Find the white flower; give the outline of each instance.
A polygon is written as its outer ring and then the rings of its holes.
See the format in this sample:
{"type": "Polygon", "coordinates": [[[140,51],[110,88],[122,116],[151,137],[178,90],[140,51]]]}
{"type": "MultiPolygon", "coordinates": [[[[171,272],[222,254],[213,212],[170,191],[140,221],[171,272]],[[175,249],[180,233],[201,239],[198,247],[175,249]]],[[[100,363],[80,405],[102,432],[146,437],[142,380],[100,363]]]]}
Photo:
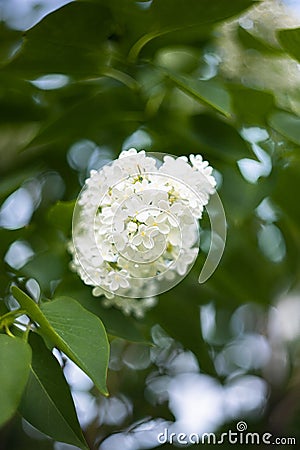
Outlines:
{"type": "Polygon", "coordinates": [[[127,200],[123,203],[123,215],[129,217],[135,217],[138,213],[139,215],[140,210],[145,208],[147,205],[147,203],[143,201],[143,199],[145,197],[141,197],[137,195],[133,195],[132,197],[127,200]]]}
{"type": "MultiPolygon", "coordinates": [[[[119,159],[121,159],[125,157],[132,156],[136,156],[138,152],[137,151],[135,148],[130,148],[130,149],[122,151],[119,156],[119,159]]],[[[143,156],[145,153],[146,152],[143,152],[143,156]]]]}
{"type": "Polygon", "coordinates": [[[93,296],[97,297],[105,295],[104,296],[108,299],[112,299],[116,296],[114,294],[110,292],[105,290],[102,288],[98,286],[97,286],[93,288],[92,292],[93,296]]]}
{"type": "Polygon", "coordinates": [[[189,249],[188,251],[185,249],[182,250],[177,261],[175,265],[176,270],[179,275],[185,275],[189,267],[194,261],[197,255],[198,251],[198,249],[192,248],[194,249],[189,249]]]}
{"type": "Polygon", "coordinates": [[[119,157],[119,159],[115,161],[116,166],[118,166],[121,170],[123,175],[134,175],[138,176],[139,175],[143,176],[143,173],[148,172],[156,171],[156,159],[149,157],[147,157],[145,151],[136,152],[138,151],[132,148],[126,151],[122,151],[119,157]]]}
{"type": "Polygon", "coordinates": [[[152,249],[154,246],[154,242],[153,238],[157,233],[157,228],[141,224],[139,227],[137,232],[131,241],[133,245],[137,247],[142,244],[146,249],[152,249]]]}
{"type": "Polygon", "coordinates": [[[150,228],[157,230],[161,233],[165,235],[169,233],[170,231],[170,227],[165,223],[168,219],[168,215],[164,213],[161,213],[154,217],[155,216],[149,215],[149,216],[145,221],[146,225],[150,228]]]}
{"type": "Polygon", "coordinates": [[[173,227],[168,235],[168,239],[169,243],[173,246],[179,246],[181,242],[181,233],[179,228],[173,227]]]}
{"type": "Polygon", "coordinates": [[[136,232],[138,227],[136,222],[130,221],[127,225],[127,229],[128,233],[130,233],[131,234],[136,232]]]}
{"type": "Polygon", "coordinates": [[[121,286],[121,288],[125,288],[129,287],[129,283],[127,278],[128,274],[126,270],[122,270],[117,272],[115,271],[111,271],[108,275],[107,280],[108,286],[111,291],[117,291],[121,286]]]}
{"type": "Polygon", "coordinates": [[[120,251],[124,250],[125,246],[126,248],[127,240],[127,235],[126,230],[125,232],[119,233],[114,233],[112,237],[113,237],[113,243],[114,243],[117,250],[120,251]]]}
{"type": "Polygon", "coordinates": [[[110,298],[106,298],[103,302],[105,307],[115,307],[122,310],[125,315],[128,316],[132,314],[138,318],[143,318],[147,310],[154,307],[157,302],[157,297],[150,297],[143,299],[134,299],[115,296],[110,298]]]}
{"type": "Polygon", "coordinates": [[[192,154],[190,156],[189,154],[189,159],[193,167],[200,171],[204,171],[208,166],[211,174],[212,168],[209,167],[209,163],[206,161],[204,161],[202,155],[198,154],[196,156],[192,154]]]}
{"type": "Polygon", "coordinates": [[[215,180],[212,174],[212,169],[201,155],[177,158],[165,155],[162,165],[156,159],[147,155],[143,150],[130,149],[121,153],[118,159],[98,171],[92,171],[78,199],[73,227],[73,245],[68,246],[73,258],[71,266],[86,284],[93,286],[93,295],[106,297],[102,302],[107,306],[117,307],[127,314],[134,314],[139,318],[156,300],[156,294],[173,285],[186,274],[197,255],[198,232],[197,221],[201,217],[203,210],[215,188],[215,180]]]}
{"type": "Polygon", "coordinates": [[[212,168],[207,161],[204,161],[202,156],[198,154],[196,156],[192,154],[189,157],[191,163],[193,167],[193,168],[202,173],[213,188],[216,186],[216,181],[212,174],[213,169],[212,168]]]}

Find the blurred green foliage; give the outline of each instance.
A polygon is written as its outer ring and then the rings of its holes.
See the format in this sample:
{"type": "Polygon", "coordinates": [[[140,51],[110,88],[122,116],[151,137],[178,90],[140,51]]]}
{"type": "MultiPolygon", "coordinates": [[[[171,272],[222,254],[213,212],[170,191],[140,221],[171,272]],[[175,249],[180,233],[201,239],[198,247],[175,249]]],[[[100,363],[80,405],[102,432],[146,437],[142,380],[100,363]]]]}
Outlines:
{"type": "MultiPolygon", "coordinates": [[[[197,358],[201,372],[226,385],[231,376],[249,373],[265,380],[268,386],[265,403],[248,417],[255,431],[272,429],[273,433],[299,436],[299,334],[290,342],[274,340],[268,326],[273,305],[283,296],[299,295],[300,269],[300,211],[298,197],[300,186],[299,148],[300,138],[299,77],[290,84],[292,57],[299,61],[300,28],[278,30],[276,43],[268,41],[265,36],[243,26],[244,22],[233,19],[257,8],[259,2],[248,0],[155,0],[149,2],[126,0],[77,0],[50,13],[23,34],[0,22],[0,192],[1,314],[0,355],[4,370],[0,368],[1,392],[0,418],[6,421],[19,406],[22,373],[26,378],[28,350],[20,339],[5,334],[23,335],[15,322],[5,319],[17,306],[9,288],[14,283],[26,293],[13,294],[44,338],[30,332],[29,341],[34,353],[28,382],[19,411],[32,425],[55,440],[87,448],[115,448],[99,446],[100,441],[112,433],[148,417],[175,420],[166,400],[156,403],[144,395],[145,382],[154,370],[170,375],[166,367],[174,355],[190,349],[197,358]],[[206,225],[201,236],[202,252],[197,263],[187,278],[173,290],[161,295],[157,306],[141,320],[123,316],[120,311],[103,307],[99,298],[70,271],[67,243],[71,236],[71,221],[74,202],[89,171],[98,168],[129,147],[179,155],[202,153],[215,169],[228,223],[228,240],[222,261],[214,275],[203,285],[196,283],[205,255],[206,225]],[[111,356],[120,362],[108,372],[108,390],[113,397],[127,396],[135,408],[122,421],[92,420],[81,432],[68,386],[56,361],[49,350],[55,346],[81,367],[104,393],[108,351],[103,323],[108,334],[112,350],[111,356]],[[255,333],[265,337],[272,352],[281,344],[283,355],[261,365],[220,370],[217,362],[230,343],[243,337],[243,333],[255,333]],[[233,31],[231,38],[239,50],[226,65],[254,54],[256,63],[250,70],[260,79],[260,63],[270,64],[270,87],[259,87],[255,76],[246,81],[241,74],[228,71],[223,63],[230,43],[223,28],[229,20],[233,31]],[[140,368],[139,357],[159,346],[154,337],[158,329],[163,330],[162,347],[167,343],[164,367],[154,359],[140,368]],[[204,332],[200,314],[208,304],[213,308],[215,324],[210,336],[204,332]],[[285,60],[287,74],[274,89],[272,69],[285,60]],[[12,382],[18,386],[7,407],[2,401],[12,382]],[[101,369],[93,360],[98,343],[102,349],[101,369]],[[32,253],[20,263],[20,244],[32,253]],[[237,314],[240,333],[233,333],[232,323],[237,314]],[[40,302],[31,309],[27,294],[40,302]],[[12,352],[19,357],[20,369],[13,364],[12,352]],[[3,341],[11,343],[4,351],[1,346],[3,341]],[[277,383],[276,370],[284,375],[277,383]],[[15,375],[10,381],[7,370],[15,375]],[[281,424],[278,415],[286,416],[281,424]]],[[[1,450],[51,449],[54,443],[31,431],[31,438],[23,432],[18,414],[0,432],[1,450]]],[[[103,401],[93,387],[91,392],[101,411],[103,401]]],[[[226,427],[239,416],[240,412],[218,425],[226,427]]]]}

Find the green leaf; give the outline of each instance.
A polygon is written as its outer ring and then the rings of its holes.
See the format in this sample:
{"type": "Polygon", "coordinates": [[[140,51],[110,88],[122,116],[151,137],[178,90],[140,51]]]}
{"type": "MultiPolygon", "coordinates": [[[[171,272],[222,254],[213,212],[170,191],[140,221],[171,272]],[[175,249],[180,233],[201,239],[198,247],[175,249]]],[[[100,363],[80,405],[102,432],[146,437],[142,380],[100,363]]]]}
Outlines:
{"type": "Polygon", "coordinates": [[[231,108],[231,102],[230,95],[227,90],[223,84],[217,81],[211,80],[206,81],[200,80],[195,80],[194,78],[185,76],[179,76],[169,71],[167,73],[168,78],[180,89],[187,94],[191,96],[202,103],[207,105],[220,112],[226,116],[231,116],[232,111],[231,108]]]}
{"type": "Polygon", "coordinates": [[[33,351],[33,355],[29,379],[19,409],[23,417],[36,428],[47,435],[56,440],[77,446],[84,450],[88,448],[82,433],[77,417],[71,394],[61,368],[58,362],[51,352],[47,349],[41,337],[32,332],[29,341],[33,351]]]}
{"type": "Polygon", "coordinates": [[[109,345],[105,329],[100,319],[85,309],[77,302],[73,299],[68,297],[60,297],[52,301],[45,303],[41,306],[41,310],[59,338],[61,342],[60,349],[66,353],[94,382],[97,387],[104,395],[109,395],[106,386],[106,381],[109,353],[109,345]]]}
{"type": "Polygon", "coordinates": [[[279,30],[278,33],[278,37],[279,41],[282,46],[291,56],[299,61],[300,61],[300,28],[296,28],[294,29],[287,29],[279,30]]]}
{"type": "Polygon", "coordinates": [[[72,226],[72,220],[73,212],[75,204],[75,199],[70,201],[59,201],[54,205],[50,209],[48,213],[48,219],[51,224],[55,227],[61,229],[66,235],[70,234],[72,226]]]}
{"type": "Polygon", "coordinates": [[[13,416],[17,409],[27,382],[30,370],[31,354],[31,350],[29,345],[21,339],[16,337],[14,338],[0,333],[0,387],[1,391],[0,412],[0,426],[9,420],[13,416]]]}
{"type": "Polygon", "coordinates": [[[77,275],[72,274],[67,278],[65,277],[55,290],[54,294],[54,298],[62,296],[70,296],[76,298],[84,308],[101,318],[102,323],[103,322],[108,334],[112,336],[118,337],[132,342],[149,343],[149,338],[145,336],[144,330],[142,330],[141,322],[134,319],[134,318],[125,316],[122,312],[114,308],[105,308],[102,304],[102,298],[94,297],[91,292],[91,287],[84,285],[77,275]]]}
{"type": "Polygon", "coordinates": [[[44,336],[55,344],[60,343],[57,335],[51,327],[35,301],[24,292],[16,286],[12,286],[11,291],[13,295],[20,305],[26,312],[29,317],[40,326],[40,330],[44,336]]]}
{"type": "Polygon", "coordinates": [[[277,111],[272,114],[269,118],[269,122],[270,126],[280,133],[285,137],[296,144],[300,145],[300,119],[299,117],[284,111],[277,111]]]}
{"type": "Polygon", "coordinates": [[[97,4],[78,1],[70,3],[47,15],[42,21],[26,32],[23,46],[6,69],[10,71],[17,71],[28,77],[35,77],[50,73],[61,73],[78,75],[89,74],[98,75],[99,68],[106,58],[106,52],[103,45],[111,33],[111,18],[108,8],[97,4]]]}
{"type": "Polygon", "coordinates": [[[96,316],[85,309],[77,302],[73,299],[68,297],[61,297],[43,304],[41,308],[26,294],[18,288],[13,285],[12,292],[14,296],[33,321],[37,322],[40,326],[41,334],[63,352],[89,376],[102,394],[107,395],[106,380],[109,356],[109,345],[105,329],[100,319],[96,316]]]}

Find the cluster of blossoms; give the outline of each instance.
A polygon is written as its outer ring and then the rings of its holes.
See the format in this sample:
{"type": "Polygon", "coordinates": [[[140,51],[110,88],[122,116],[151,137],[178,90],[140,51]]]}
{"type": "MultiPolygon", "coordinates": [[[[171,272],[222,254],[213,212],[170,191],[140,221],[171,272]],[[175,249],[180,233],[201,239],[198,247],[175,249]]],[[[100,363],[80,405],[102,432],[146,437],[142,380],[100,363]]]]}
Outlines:
{"type": "Polygon", "coordinates": [[[158,158],[159,154],[150,156],[143,151],[137,152],[134,148],[121,153],[118,159],[98,171],[92,171],[79,197],[75,208],[73,222],[73,243],[69,246],[73,256],[72,267],[86,284],[94,286],[93,296],[104,296],[104,305],[117,307],[127,314],[134,314],[140,318],[144,311],[155,304],[157,294],[166,291],[175,285],[188,273],[198,255],[198,221],[201,217],[203,210],[215,188],[216,183],[212,173],[212,169],[200,155],[176,158],[168,155],[158,158]]]}

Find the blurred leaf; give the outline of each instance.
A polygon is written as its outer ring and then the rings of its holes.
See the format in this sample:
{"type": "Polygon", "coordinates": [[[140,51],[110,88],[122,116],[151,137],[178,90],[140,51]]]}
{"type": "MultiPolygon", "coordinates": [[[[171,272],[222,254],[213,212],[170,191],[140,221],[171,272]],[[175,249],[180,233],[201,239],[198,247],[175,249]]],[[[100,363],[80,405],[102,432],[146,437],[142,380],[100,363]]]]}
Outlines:
{"type": "Polygon", "coordinates": [[[248,0],[233,0],[229,2],[224,2],[224,0],[200,0],[152,0],[151,9],[155,17],[158,24],[162,27],[174,27],[183,28],[187,26],[199,26],[208,23],[215,23],[219,21],[230,17],[257,3],[256,1],[248,0]]]}
{"type": "Polygon", "coordinates": [[[23,123],[35,121],[40,121],[46,118],[47,113],[46,105],[41,100],[37,94],[36,90],[28,81],[12,77],[10,73],[9,75],[2,73],[0,79],[0,123],[19,122],[23,122],[23,123]]]}
{"type": "Polygon", "coordinates": [[[272,114],[269,118],[269,122],[270,126],[280,133],[285,137],[296,144],[300,145],[300,119],[299,117],[284,111],[277,111],[272,114]]]}
{"type": "MultiPolygon", "coordinates": [[[[178,28],[174,31],[166,30],[159,35],[158,34],[151,36],[149,32],[151,40],[147,41],[147,44],[141,50],[141,58],[146,59],[144,60],[152,59],[161,49],[186,45],[197,50],[205,49],[205,46],[211,42],[211,37],[213,33],[213,23],[208,23],[200,26],[180,28],[178,28]]],[[[132,49],[135,50],[135,45],[132,49]]],[[[141,37],[140,41],[142,41],[141,37]]]]}
{"type": "Polygon", "coordinates": [[[136,130],[139,125],[139,121],[143,119],[142,106],[135,95],[126,87],[120,86],[119,83],[113,85],[114,89],[101,92],[88,97],[71,107],[64,110],[61,116],[56,117],[54,121],[46,125],[36,137],[29,143],[28,148],[40,147],[40,150],[46,151],[53,142],[59,142],[60,151],[63,144],[65,149],[77,139],[89,139],[103,143],[109,136],[109,142],[121,141],[129,134],[136,130]]]}
{"type": "Polygon", "coordinates": [[[29,340],[31,346],[33,351],[33,355],[29,380],[22,399],[19,409],[23,417],[32,425],[42,432],[56,440],[76,446],[84,450],[88,448],[82,433],[77,417],[72,397],[67,383],[65,379],[61,368],[57,360],[53,355],[46,347],[41,337],[36,334],[32,333],[29,340]]]}
{"type": "Polygon", "coordinates": [[[9,313],[9,310],[4,302],[4,301],[2,298],[0,301],[0,316],[1,316],[7,313],[8,311],[9,313]]]}
{"type": "MultiPolygon", "coordinates": [[[[299,192],[300,186],[300,160],[293,160],[278,172],[276,182],[275,188],[272,193],[272,197],[274,200],[286,214],[288,219],[293,221],[294,226],[296,226],[299,233],[300,229],[300,208],[295,205],[295,200],[294,193],[299,192]]],[[[299,138],[300,136],[300,129],[299,131],[299,138]]],[[[298,240],[300,237],[298,235],[298,240]]]]}
{"type": "Polygon", "coordinates": [[[9,248],[12,243],[20,239],[28,239],[34,231],[34,227],[30,224],[28,227],[16,230],[11,230],[0,228],[0,297],[4,297],[8,291],[10,281],[11,282],[14,275],[14,270],[4,261],[5,255],[9,248]]]}
{"type": "MultiPolygon", "coordinates": [[[[114,20],[114,27],[113,32],[109,39],[126,53],[129,51],[129,60],[135,61],[145,46],[149,47],[153,41],[158,39],[159,44],[152,47],[152,53],[158,48],[171,43],[180,44],[187,42],[197,42],[207,36],[211,29],[211,25],[221,20],[236,14],[256,3],[250,0],[236,0],[226,4],[220,0],[215,0],[213,3],[208,0],[203,0],[200,2],[196,0],[166,0],[162,1],[158,0],[154,0],[150,6],[141,2],[136,2],[132,0],[112,0],[109,4],[114,20]]],[[[103,0],[98,0],[102,4],[108,4],[103,0]]]]}
{"type": "MultiPolygon", "coordinates": [[[[202,288],[201,297],[206,297],[210,300],[214,300],[219,307],[224,307],[233,309],[243,304],[256,302],[268,306],[279,293],[285,285],[289,284],[291,280],[291,274],[285,260],[280,263],[275,263],[266,258],[261,251],[258,245],[257,234],[257,227],[251,216],[243,222],[232,222],[232,218],[230,217],[232,223],[228,226],[228,232],[226,248],[220,264],[217,270],[202,288]]],[[[253,213],[253,210],[248,213],[253,213]]]]}
{"type": "MultiPolygon", "coordinates": [[[[35,122],[22,123],[18,122],[2,123],[0,121],[0,174],[7,173],[11,169],[15,170],[16,168],[25,166],[24,162],[25,158],[20,157],[19,151],[31,141],[36,134],[40,126],[35,122]]],[[[36,161],[34,161],[33,166],[35,165],[36,161]]],[[[41,166],[44,164],[41,161],[41,166]]]]}
{"type": "Polygon", "coordinates": [[[252,34],[244,28],[240,26],[238,28],[238,36],[239,40],[243,46],[247,49],[253,49],[260,52],[264,54],[271,54],[278,56],[283,53],[279,48],[274,47],[267,42],[256,36],[252,34]]]}
{"type": "Polygon", "coordinates": [[[22,47],[10,64],[6,68],[6,70],[17,72],[26,77],[37,77],[44,74],[57,73],[80,75],[88,74],[95,75],[99,74],[99,69],[106,59],[106,51],[103,45],[111,33],[111,18],[108,8],[95,3],[76,1],[66,5],[49,14],[36,25],[25,33],[25,39],[22,47]]]}
{"type": "Polygon", "coordinates": [[[24,229],[13,230],[10,230],[2,228],[0,228],[0,258],[4,260],[4,256],[10,245],[15,241],[19,239],[25,239],[29,238],[31,234],[35,231],[35,227],[31,225],[24,229]]]}
{"type": "Polygon", "coordinates": [[[29,178],[31,178],[37,175],[39,171],[37,167],[32,167],[28,168],[25,168],[19,171],[15,170],[14,173],[2,178],[0,181],[0,201],[9,195],[13,192],[25,181],[29,178]]]}
{"type": "Polygon", "coordinates": [[[99,318],[85,309],[77,302],[73,299],[68,297],[61,297],[43,304],[39,307],[30,297],[18,288],[14,286],[12,292],[14,296],[31,319],[40,325],[41,334],[55,346],[62,351],[90,377],[101,393],[107,396],[106,378],[109,354],[109,346],[104,326],[99,318]]]}
{"type": "Polygon", "coordinates": [[[153,29],[153,19],[151,9],[142,7],[141,3],[131,0],[111,0],[108,2],[105,0],[96,0],[110,8],[113,18],[113,31],[110,37],[110,42],[117,47],[117,49],[127,57],[129,51],[132,45],[141,38],[149,30],[153,29]]]}
{"type": "Polygon", "coordinates": [[[297,28],[293,29],[287,29],[279,30],[278,33],[278,37],[279,41],[282,46],[286,51],[289,54],[294,58],[300,61],[300,28],[297,28]]]}
{"type": "Polygon", "coordinates": [[[244,125],[257,125],[261,124],[265,126],[267,121],[267,116],[275,106],[274,98],[271,93],[246,87],[242,85],[238,85],[228,84],[227,87],[231,95],[232,103],[234,114],[238,122],[244,125]]]}
{"type": "Polygon", "coordinates": [[[11,337],[4,334],[0,334],[0,387],[1,391],[0,412],[0,427],[13,416],[17,409],[27,382],[30,370],[31,354],[31,350],[29,345],[21,339],[16,337],[11,337]]]}
{"type": "Polygon", "coordinates": [[[51,291],[51,281],[60,279],[63,273],[64,269],[64,262],[60,255],[55,252],[51,250],[38,253],[31,258],[20,270],[20,274],[29,278],[33,278],[37,280],[43,292],[48,293],[51,291]]]}
{"type": "Polygon", "coordinates": [[[200,114],[192,117],[192,130],[199,140],[200,144],[212,151],[212,154],[223,161],[235,161],[250,155],[250,151],[249,146],[242,138],[235,128],[228,123],[219,119],[218,117],[206,114],[200,114]]]}
{"type": "Polygon", "coordinates": [[[147,313],[147,320],[154,323],[159,323],[164,330],[174,339],[181,343],[186,348],[190,350],[197,356],[201,369],[206,373],[215,374],[215,370],[211,359],[209,355],[209,348],[203,339],[200,327],[200,306],[203,300],[200,296],[200,286],[195,280],[190,284],[187,283],[176,286],[176,293],[174,290],[162,294],[156,307],[147,313]],[[199,295],[196,294],[199,289],[199,295]]]}
{"type": "Polygon", "coordinates": [[[198,69],[199,65],[199,59],[201,56],[199,50],[196,49],[190,46],[182,46],[177,46],[163,47],[156,53],[154,61],[155,65],[166,68],[176,73],[189,73],[198,69]]]}
{"type": "Polygon", "coordinates": [[[0,40],[1,44],[0,51],[0,66],[4,64],[8,60],[11,58],[13,53],[18,46],[21,42],[22,38],[22,32],[8,28],[2,20],[0,23],[0,40]]]}
{"type": "Polygon", "coordinates": [[[231,101],[230,96],[224,85],[218,81],[212,80],[202,81],[204,80],[194,80],[196,79],[191,77],[185,76],[180,76],[169,71],[167,73],[168,78],[180,89],[187,94],[191,96],[202,103],[207,105],[220,112],[226,116],[230,116],[232,112],[231,109],[231,101]]]}
{"type": "MultiPolygon", "coordinates": [[[[226,3],[221,0],[202,0],[201,2],[197,0],[154,0],[150,6],[143,7],[135,2],[128,1],[122,6],[123,1],[117,0],[113,2],[116,16],[118,20],[119,29],[125,28],[120,25],[120,20],[128,24],[130,23],[131,27],[127,25],[127,29],[129,36],[136,36],[136,40],[129,53],[129,60],[135,61],[143,48],[154,40],[159,37],[160,46],[172,43],[178,44],[193,41],[198,41],[209,33],[210,29],[209,25],[216,23],[221,20],[236,14],[257,2],[250,0],[236,0],[226,3]],[[161,37],[163,40],[163,45],[160,41],[161,37]],[[172,39],[167,39],[169,34],[172,39]],[[143,29],[140,28],[142,23],[143,29]]],[[[122,43],[122,35],[119,38],[122,43]]],[[[128,38],[132,43],[132,37],[128,38]]]]}
{"type": "Polygon", "coordinates": [[[273,187],[272,179],[268,178],[261,178],[255,183],[250,183],[244,179],[237,166],[232,167],[223,165],[219,169],[221,172],[223,177],[223,181],[220,193],[225,210],[225,212],[233,223],[241,223],[245,220],[249,219],[255,209],[263,199],[265,197],[269,195],[273,187]]]}
{"type": "Polygon", "coordinates": [[[72,220],[73,212],[75,204],[75,200],[66,201],[65,202],[59,201],[49,209],[48,214],[48,219],[51,225],[62,230],[65,235],[69,235],[71,231],[72,225],[72,220]]]}

